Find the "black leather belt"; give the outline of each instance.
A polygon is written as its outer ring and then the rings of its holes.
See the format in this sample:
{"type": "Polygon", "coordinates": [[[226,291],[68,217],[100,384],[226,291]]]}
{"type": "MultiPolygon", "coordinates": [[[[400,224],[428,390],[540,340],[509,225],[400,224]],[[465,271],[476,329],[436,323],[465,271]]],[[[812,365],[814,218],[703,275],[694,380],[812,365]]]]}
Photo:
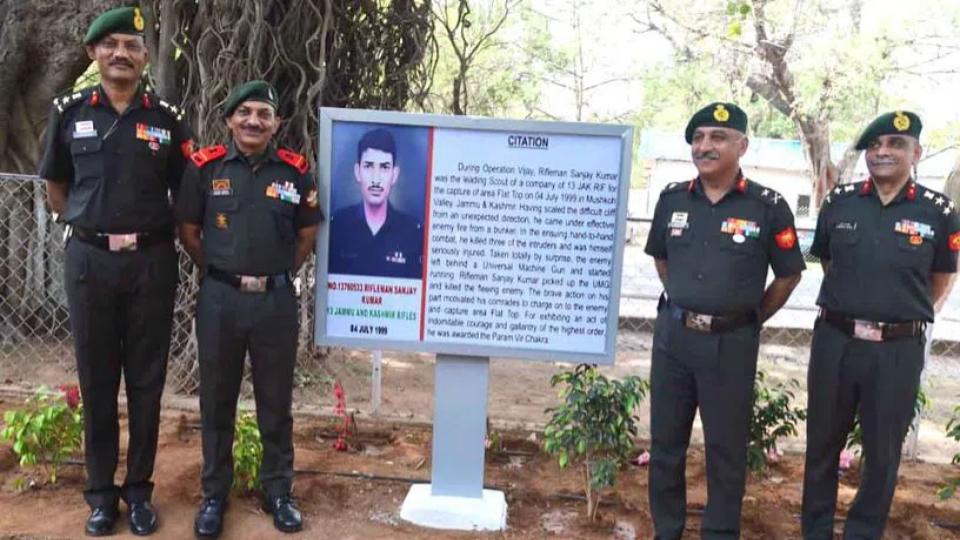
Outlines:
{"type": "Polygon", "coordinates": [[[668,300],[662,295],[660,302],[668,308],[672,316],[680,320],[685,327],[707,333],[720,333],[735,330],[753,324],[757,321],[756,313],[752,311],[739,313],[716,315],[704,314],[684,309],[674,305],[668,300]]]}
{"type": "Polygon", "coordinates": [[[80,241],[111,252],[138,251],[157,244],[173,242],[173,231],[160,231],[122,234],[104,233],[79,227],[72,226],[72,234],[80,241]]]}
{"type": "Polygon", "coordinates": [[[893,323],[856,319],[821,308],[819,318],[825,321],[842,332],[857,339],[868,341],[882,342],[911,337],[924,333],[926,328],[926,321],[910,321],[893,323]]]}
{"type": "Polygon", "coordinates": [[[229,273],[213,267],[208,267],[206,274],[210,278],[232,286],[237,289],[243,292],[264,292],[292,283],[287,273],[282,273],[263,276],[258,276],[240,275],[229,273]]]}

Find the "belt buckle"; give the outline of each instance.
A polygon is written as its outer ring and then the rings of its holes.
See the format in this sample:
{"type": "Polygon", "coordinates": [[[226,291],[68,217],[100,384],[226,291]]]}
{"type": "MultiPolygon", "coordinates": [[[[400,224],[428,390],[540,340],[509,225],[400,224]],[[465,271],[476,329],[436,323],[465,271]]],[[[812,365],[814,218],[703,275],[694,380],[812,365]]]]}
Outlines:
{"type": "Polygon", "coordinates": [[[881,324],[870,321],[854,320],[854,337],[865,341],[882,342],[883,340],[883,328],[881,324]]]}
{"type": "Polygon", "coordinates": [[[261,293],[266,291],[267,287],[268,276],[240,276],[240,290],[243,292],[250,292],[261,293]]]}
{"type": "Polygon", "coordinates": [[[137,249],[137,234],[133,233],[134,234],[107,234],[109,251],[113,252],[134,251],[137,249]]]}
{"type": "Polygon", "coordinates": [[[687,312],[687,315],[685,319],[685,323],[686,327],[695,330],[705,332],[710,332],[712,324],[713,317],[710,315],[687,312]]]}

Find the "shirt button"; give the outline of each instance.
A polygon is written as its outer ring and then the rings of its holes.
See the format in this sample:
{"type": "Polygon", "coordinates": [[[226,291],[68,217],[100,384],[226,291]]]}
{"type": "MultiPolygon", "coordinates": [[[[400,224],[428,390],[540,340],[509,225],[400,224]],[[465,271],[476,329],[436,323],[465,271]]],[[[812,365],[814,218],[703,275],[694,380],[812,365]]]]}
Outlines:
{"type": "Polygon", "coordinates": [[[703,244],[705,246],[709,245],[708,244],[708,242],[706,239],[703,244]]]}
{"type": "Polygon", "coordinates": [[[703,280],[703,274],[697,274],[697,276],[696,276],[698,280],[703,280]]]}

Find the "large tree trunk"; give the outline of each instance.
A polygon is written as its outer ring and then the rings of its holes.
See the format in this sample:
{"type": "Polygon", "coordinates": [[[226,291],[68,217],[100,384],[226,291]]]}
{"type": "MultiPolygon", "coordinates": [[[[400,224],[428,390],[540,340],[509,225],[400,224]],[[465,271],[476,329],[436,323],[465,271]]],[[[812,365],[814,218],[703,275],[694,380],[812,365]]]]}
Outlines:
{"type": "MultiPolygon", "coordinates": [[[[755,52],[768,67],[766,74],[751,76],[747,82],[748,87],[768,101],[772,106],[792,120],[797,128],[810,166],[815,205],[819,208],[820,202],[827,192],[837,184],[839,171],[833,163],[830,153],[830,139],[828,118],[802,113],[797,106],[798,101],[795,89],[795,80],[786,58],[793,41],[793,36],[789,35],[778,43],[768,36],[765,12],[767,0],[755,0],[753,4],[756,39],[755,52]]],[[[821,99],[825,99],[830,93],[825,91],[821,99]]]]}
{"type": "Polygon", "coordinates": [[[90,63],[81,44],[82,38],[91,20],[102,11],[117,4],[107,0],[54,0],[42,2],[33,2],[21,0],[0,0],[0,171],[32,173],[39,156],[39,141],[51,100],[58,94],[68,91],[90,63]]]}
{"type": "MultiPolygon", "coordinates": [[[[52,99],[59,94],[68,92],[90,63],[81,42],[90,21],[103,10],[115,6],[116,2],[104,0],[55,0],[43,2],[16,0],[0,0],[0,173],[34,173],[41,151],[41,138],[52,99]]],[[[49,226],[44,187],[34,181],[8,180],[0,184],[0,196],[4,209],[0,216],[0,337],[12,338],[15,342],[53,330],[54,321],[63,314],[63,300],[59,287],[47,286],[61,280],[55,259],[60,252],[49,249],[53,232],[49,226]]]]}

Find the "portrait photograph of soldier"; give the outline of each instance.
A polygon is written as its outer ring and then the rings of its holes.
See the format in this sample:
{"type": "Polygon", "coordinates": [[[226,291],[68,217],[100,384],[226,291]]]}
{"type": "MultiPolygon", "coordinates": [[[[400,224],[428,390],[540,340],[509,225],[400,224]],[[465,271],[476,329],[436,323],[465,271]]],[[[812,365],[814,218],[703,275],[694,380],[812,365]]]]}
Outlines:
{"type": "Polygon", "coordinates": [[[328,273],[355,275],[420,279],[422,275],[422,264],[424,237],[424,209],[427,161],[427,129],[422,127],[387,126],[353,123],[337,123],[333,127],[331,197],[332,218],[330,224],[328,273]]]}

